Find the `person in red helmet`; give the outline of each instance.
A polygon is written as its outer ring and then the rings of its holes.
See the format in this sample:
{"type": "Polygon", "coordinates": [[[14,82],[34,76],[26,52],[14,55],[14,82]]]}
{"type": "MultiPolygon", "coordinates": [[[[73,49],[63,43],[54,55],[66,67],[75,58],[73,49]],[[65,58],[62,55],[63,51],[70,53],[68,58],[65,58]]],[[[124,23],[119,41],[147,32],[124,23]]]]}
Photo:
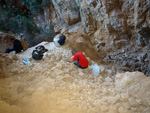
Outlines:
{"type": "Polygon", "coordinates": [[[89,62],[85,56],[82,52],[78,52],[74,49],[72,49],[71,52],[73,56],[73,58],[69,60],[68,59],[64,59],[65,61],[70,62],[74,62],[75,65],[80,68],[84,69],[88,67],[89,63],[89,62]]]}

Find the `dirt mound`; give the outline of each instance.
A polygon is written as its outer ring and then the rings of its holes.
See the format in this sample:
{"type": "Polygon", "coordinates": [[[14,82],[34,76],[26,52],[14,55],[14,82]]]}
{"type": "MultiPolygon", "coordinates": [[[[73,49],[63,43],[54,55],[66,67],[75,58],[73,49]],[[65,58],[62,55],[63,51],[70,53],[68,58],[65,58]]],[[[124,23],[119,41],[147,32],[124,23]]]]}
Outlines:
{"type": "Polygon", "coordinates": [[[82,34],[72,33],[67,33],[65,34],[67,39],[65,45],[66,46],[70,48],[70,49],[74,49],[73,48],[77,50],[78,51],[85,52],[86,55],[90,58],[95,61],[98,61],[100,58],[97,51],[94,49],[92,44],[90,40],[90,37],[88,37],[82,34]]]}

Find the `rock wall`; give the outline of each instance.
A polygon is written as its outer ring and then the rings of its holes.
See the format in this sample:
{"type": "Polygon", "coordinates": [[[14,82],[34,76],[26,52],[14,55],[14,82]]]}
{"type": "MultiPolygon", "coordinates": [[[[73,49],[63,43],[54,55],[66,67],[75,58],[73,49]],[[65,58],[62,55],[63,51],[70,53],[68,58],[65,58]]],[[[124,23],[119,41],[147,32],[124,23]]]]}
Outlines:
{"type": "Polygon", "coordinates": [[[127,104],[124,104],[124,108],[126,105],[126,107],[128,110],[127,106],[129,103],[131,107],[132,105],[132,108],[131,109],[135,111],[133,112],[149,112],[150,109],[148,108],[144,109],[140,111],[140,110],[141,109],[145,106],[149,106],[150,105],[149,101],[149,97],[150,91],[148,87],[150,83],[147,81],[149,81],[149,77],[145,77],[143,73],[137,72],[129,73],[131,72],[127,72],[123,74],[117,74],[115,79],[116,81],[116,91],[119,93],[121,93],[122,101],[126,103],[127,104]],[[139,111],[134,110],[136,109],[140,109],[139,110],[139,111]],[[139,104],[140,106],[140,108],[138,107],[139,104]]]}
{"type": "MultiPolygon", "coordinates": [[[[93,46],[99,54],[103,56],[103,60],[110,62],[114,62],[114,64],[119,61],[121,69],[125,69],[130,71],[134,71],[136,70],[145,72],[148,76],[150,67],[148,67],[150,57],[149,52],[150,41],[149,43],[150,37],[149,29],[150,23],[150,0],[126,0],[128,1],[120,0],[65,0],[53,0],[53,6],[46,6],[43,11],[43,16],[45,20],[38,25],[40,26],[44,25],[43,23],[51,22],[54,26],[55,32],[59,33],[63,28],[69,31],[70,27],[75,27],[77,23],[80,23],[83,28],[84,29],[82,33],[88,36],[92,42],[93,46]]],[[[72,32],[80,32],[81,29],[77,29],[77,30],[72,32]]]]}

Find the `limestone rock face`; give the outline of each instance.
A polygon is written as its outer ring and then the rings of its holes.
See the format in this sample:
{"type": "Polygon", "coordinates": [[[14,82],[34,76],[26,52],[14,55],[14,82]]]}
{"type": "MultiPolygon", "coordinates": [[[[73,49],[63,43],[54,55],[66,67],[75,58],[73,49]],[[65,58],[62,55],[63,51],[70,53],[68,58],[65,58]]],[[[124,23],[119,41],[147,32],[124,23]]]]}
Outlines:
{"type": "Polygon", "coordinates": [[[59,14],[63,21],[69,25],[72,25],[80,21],[81,20],[80,18],[80,14],[79,10],[80,12],[80,7],[77,2],[77,0],[53,0],[54,6],[58,14],[59,14]]]}
{"type": "Polygon", "coordinates": [[[89,35],[90,35],[94,33],[97,27],[96,25],[96,21],[94,21],[94,19],[89,7],[83,7],[85,6],[81,7],[81,11],[82,25],[84,26],[86,34],[87,32],[88,34],[89,35]]]}
{"type": "Polygon", "coordinates": [[[79,32],[90,37],[93,47],[100,54],[102,59],[107,62],[111,62],[115,64],[117,63],[113,61],[119,61],[120,66],[119,66],[122,70],[137,71],[141,71],[150,76],[148,62],[150,62],[149,59],[150,37],[149,33],[150,25],[150,9],[149,11],[150,1],[148,0],[106,0],[66,0],[53,0],[51,5],[46,5],[44,9],[43,8],[43,13],[39,14],[38,19],[38,25],[43,27],[49,25],[53,23],[56,33],[60,33],[65,29],[70,32],[74,32],[74,30],[69,30],[75,28],[79,22],[81,27],[76,30],[76,32],[79,32]],[[107,56],[111,56],[111,60],[109,57],[107,56]]]}
{"type": "Polygon", "coordinates": [[[145,106],[150,105],[149,101],[150,93],[149,84],[150,86],[150,81],[149,77],[146,77],[143,73],[137,72],[132,72],[134,73],[128,72],[127,72],[123,74],[118,74],[116,77],[116,89],[119,93],[123,93],[122,97],[128,97],[124,95],[130,95],[130,98],[128,98],[129,104],[134,107],[137,106],[142,105],[140,106],[145,106]]]}

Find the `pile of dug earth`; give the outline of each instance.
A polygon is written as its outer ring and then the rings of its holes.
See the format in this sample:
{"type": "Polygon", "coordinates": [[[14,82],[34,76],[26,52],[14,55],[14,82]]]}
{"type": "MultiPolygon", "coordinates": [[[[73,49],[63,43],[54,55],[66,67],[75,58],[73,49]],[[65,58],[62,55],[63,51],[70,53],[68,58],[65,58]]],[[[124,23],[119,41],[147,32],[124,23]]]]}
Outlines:
{"type": "Polygon", "coordinates": [[[44,58],[42,60],[38,61],[31,59],[33,63],[31,66],[25,65],[22,61],[23,58],[31,58],[31,53],[35,47],[30,48],[23,52],[19,54],[15,54],[11,53],[7,54],[0,54],[0,76],[1,74],[0,82],[0,113],[150,113],[150,79],[142,73],[138,72],[132,72],[118,73],[113,67],[108,69],[106,65],[100,65],[100,72],[99,76],[94,76],[92,73],[93,65],[97,63],[88,58],[90,64],[88,68],[83,70],[78,68],[72,63],[66,63],[63,59],[63,57],[71,57],[70,50],[63,46],[59,47],[55,47],[54,43],[43,42],[38,45],[44,45],[49,51],[44,54],[44,58]]]}

